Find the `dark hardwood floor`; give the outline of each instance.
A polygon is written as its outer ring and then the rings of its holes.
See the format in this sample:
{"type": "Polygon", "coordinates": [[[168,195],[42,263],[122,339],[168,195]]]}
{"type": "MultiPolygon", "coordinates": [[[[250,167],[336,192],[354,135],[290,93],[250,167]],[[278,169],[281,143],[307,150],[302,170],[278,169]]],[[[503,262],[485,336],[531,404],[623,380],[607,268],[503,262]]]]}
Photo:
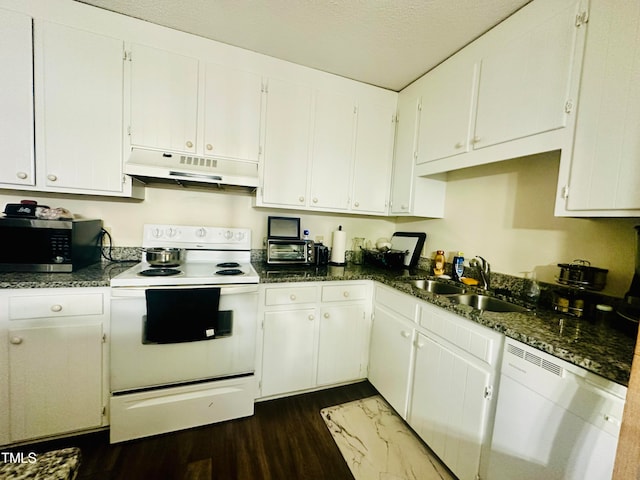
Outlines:
{"type": "Polygon", "coordinates": [[[257,403],[254,416],[202,427],[111,445],[108,441],[108,432],[101,432],[22,447],[18,450],[36,452],[69,446],[79,446],[82,451],[82,461],[78,480],[126,479],[227,480],[241,479],[246,480],[328,480],[354,479],[349,470],[320,415],[322,408],[367,397],[377,393],[374,387],[366,381],[360,383],[301,395],[257,403]]]}

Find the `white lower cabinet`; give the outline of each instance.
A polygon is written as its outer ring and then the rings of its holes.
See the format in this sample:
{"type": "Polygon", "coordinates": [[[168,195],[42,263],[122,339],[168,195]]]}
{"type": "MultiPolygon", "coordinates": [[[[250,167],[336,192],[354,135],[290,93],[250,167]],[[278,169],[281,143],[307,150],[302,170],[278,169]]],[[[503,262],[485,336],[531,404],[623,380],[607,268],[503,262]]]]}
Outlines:
{"type": "Polygon", "coordinates": [[[261,322],[262,328],[261,356],[262,360],[259,370],[261,377],[259,397],[282,395],[366,378],[371,302],[370,283],[358,282],[331,282],[331,285],[313,283],[309,284],[294,283],[275,286],[266,286],[261,290],[262,302],[261,322]]]}
{"type": "Polygon", "coordinates": [[[108,391],[104,366],[106,346],[104,332],[108,327],[108,289],[68,289],[41,289],[35,290],[10,290],[2,294],[0,304],[4,321],[0,321],[0,330],[4,339],[0,352],[9,361],[0,366],[0,380],[4,393],[0,398],[0,414],[0,430],[7,433],[0,434],[0,444],[22,441],[100,427],[107,424],[105,393],[108,391]]]}

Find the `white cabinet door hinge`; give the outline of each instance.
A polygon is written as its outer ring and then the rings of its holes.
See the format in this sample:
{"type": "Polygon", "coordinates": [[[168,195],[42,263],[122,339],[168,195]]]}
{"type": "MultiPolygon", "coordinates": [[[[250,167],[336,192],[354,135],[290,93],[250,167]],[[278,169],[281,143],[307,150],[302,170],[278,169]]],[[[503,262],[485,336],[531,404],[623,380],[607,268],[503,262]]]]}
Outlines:
{"type": "Polygon", "coordinates": [[[106,416],[106,406],[103,406],[101,411],[101,415],[104,416],[106,416]]]}
{"type": "Polygon", "coordinates": [[[589,14],[587,10],[586,10],[582,12],[581,12],[576,15],[575,22],[575,26],[579,28],[580,27],[588,22],[589,18],[589,14]]]}
{"type": "Polygon", "coordinates": [[[485,385],[484,394],[484,398],[488,400],[491,400],[493,395],[493,387],[490,385],[486,386],[485,385]]]}
{"type": "Polygon", "coordinates": [[[124,50],[123,53],[123,60],[126,61],[132,61],[132,52],[127,50],[124,50]]]}
{"type": "Polygon", "coordinates": [[[106,333],[103,333],[102,338],[102,343],[106,343],[107,341],[107,337],[106,333]]]}
{"type": "Polygon", "coordinates": [[[569,187],[570,186],[566,185],[562,187],[561,194],[561,198],[565,199],[564,200],[568,199],[569,195],[569,187]]]}
{"type": "Polygon", "coordinates": [[[568,99],[565,103],[564,108],[565,113],[570,114],[573,110],[574,105],[572,99],[568,99]]]}
{"type": "Polygon", "coordinates": [[[132,127],[129,125],[127,128],[127,132],[128,136],[131,136],[132,134],[132,127]]]}

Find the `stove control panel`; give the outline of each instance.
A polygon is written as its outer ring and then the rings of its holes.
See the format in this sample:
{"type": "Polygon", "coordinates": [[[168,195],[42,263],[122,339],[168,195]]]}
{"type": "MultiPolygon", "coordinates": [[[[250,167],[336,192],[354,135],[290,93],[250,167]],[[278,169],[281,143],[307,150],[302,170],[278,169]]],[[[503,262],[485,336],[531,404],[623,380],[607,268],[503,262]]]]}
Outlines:
{"type": "Polygon", "coordinates": [[[233,228],[202,226],[195,226],[152,224],[145,224],[143,231],[143,247],[187,248],[192,249],[207,249],[220,250],[224,249],[237,250],[251,250],[251,230],[243,228],[233,228]]]}

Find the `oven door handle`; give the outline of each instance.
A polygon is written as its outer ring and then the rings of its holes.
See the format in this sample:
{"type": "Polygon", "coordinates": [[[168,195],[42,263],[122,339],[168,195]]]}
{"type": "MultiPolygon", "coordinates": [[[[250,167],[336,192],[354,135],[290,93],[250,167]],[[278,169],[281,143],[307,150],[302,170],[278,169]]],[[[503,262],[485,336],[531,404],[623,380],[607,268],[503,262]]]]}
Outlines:
{"type": "Polygon", "coordinates": [[[258,289],[258,284],[248,284],[246,285],[194,285],[166,286],[168,285],[160,286],[123,287],[111,287],[111,297],[145,297],[145,291],[149,289],[183,289],[206,288],[220,288],[220,296],[235,294],[257,293],[258,289]]]}

